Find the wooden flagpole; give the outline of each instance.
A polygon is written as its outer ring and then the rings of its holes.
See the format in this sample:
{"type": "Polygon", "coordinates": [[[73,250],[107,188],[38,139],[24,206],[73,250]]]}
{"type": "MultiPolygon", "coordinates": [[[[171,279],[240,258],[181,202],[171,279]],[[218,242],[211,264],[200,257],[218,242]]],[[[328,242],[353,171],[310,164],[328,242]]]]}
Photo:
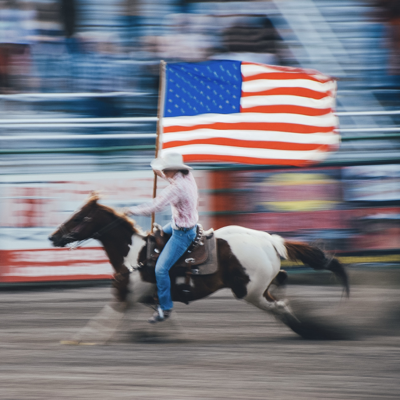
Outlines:
{"type": "MultiPolygon", "coordinates": [[[[164,110],[165,80],[165,69],[166,63],[162,59],[160,62],[159,94],[158,103],[157,120],[156,143],[155,156],[157,159],[159,152],[159,145],[162,127],[161,121],[162,119],[162,115],[164,110]]],[[[153,200],[156,196],[157,190],[157,175],[158,174],[154,173],[153,192],[153,200]]],[[[151,233],[153,233],[153,227],[155,220],[155,214],[153,211],[151,218],[151,233]]]]}

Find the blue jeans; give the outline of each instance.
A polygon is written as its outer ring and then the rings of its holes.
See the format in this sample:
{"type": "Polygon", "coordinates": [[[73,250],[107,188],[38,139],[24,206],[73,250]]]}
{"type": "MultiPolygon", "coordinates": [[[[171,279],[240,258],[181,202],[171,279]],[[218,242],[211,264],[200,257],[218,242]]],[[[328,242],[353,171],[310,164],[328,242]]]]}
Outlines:
{"type": "Polygon", "coordinates": [[[170,223],[163,227],[164,232],[172,235],[162,251],[157,261],[155,270],[159,302],[159,303],[162,310],[169,310],[173,308],[173,304],[171,294],[171,284],[169,274],[169,270],[184,253],[196,237],[196,227],[186,231],[173,229],[170,223]]]}

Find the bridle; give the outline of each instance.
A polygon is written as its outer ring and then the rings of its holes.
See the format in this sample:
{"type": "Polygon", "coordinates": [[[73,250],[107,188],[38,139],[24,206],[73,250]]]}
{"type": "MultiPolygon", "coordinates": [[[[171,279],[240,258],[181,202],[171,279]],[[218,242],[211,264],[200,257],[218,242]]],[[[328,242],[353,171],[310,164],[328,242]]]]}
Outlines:
{"type": "MultiPolygon", "coordinates": [[[[85,243],[91,240],[96,239],[100,239],[104,234],[113,229],[124,220],[116,215],[117,218],[104,227],[94,233],[89,237],[85,239],[78,241],[73,242],[69,248],[70,250],[74,250],[81,246],[85,243]]],[[[84,223],[90,222],[96,214],[98,210],[95,210],[93,216],[89,216],[84,217],[82,222],[77,225],[73,230],[68,230],[63,222],[59,227],[60,232],[61,230],[62,237],[70,235],[73,233],[79,233],[82,229],[84,227],[84,223]]]]}

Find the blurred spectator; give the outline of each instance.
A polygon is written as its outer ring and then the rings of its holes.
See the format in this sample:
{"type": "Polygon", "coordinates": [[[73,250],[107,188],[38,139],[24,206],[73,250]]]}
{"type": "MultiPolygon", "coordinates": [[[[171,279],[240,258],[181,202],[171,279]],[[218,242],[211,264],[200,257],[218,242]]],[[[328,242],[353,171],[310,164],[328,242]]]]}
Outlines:
{"type": "Polygon", "coordinates": [[[122,39],[123,45],[128,52],[134,50],[138,50],[140,42],[142,36],[141,29],[142,21],[140,7],[141,3],[140,0],[123,0],[122,9],[123,9],[122,24],[122,39]]]}
{"type": "Polygon", "coordinates": [[[60,5],[60,14],[63,27],[65,36],[68,38],[72,37],[75,33],[76,29],[75,24],[76,26],[76,8],[74,0],[61,0],[60,5]]]}
{"type": "MultiPolygon", "coordinates": [[[[121,110],[116,97],[103,94],[129,89],[123,80],[125,74],[124,67],[117,44],[117,40],[116,36],[103,32],[96,32],[87,32],[79,34],[80,47],[81,51],[76,58],[75,70],[72,83],[74,91],[84,93],[98,93],[98,96],[88,96],[85,101],[79,104],[80,112],[84,111],[85,115],[91,117],[116,117],[121,116],[121,110]]],[[[98,128],[97,133],[107,132],[108,129],[98,128]]]]}
{"type": "Polygon", "coordinates": [[[387,29],[387,33],[386,37],[388,42],[388,47],[390,52],[389,59],[389,74],[400,76],[400,0],[375,0],[375,5],[378,9],[378,18],[380,17],[386,25],[387,29]]]}
{"type": "Polygon", "coordinates": [[[211,58],[226,58],[258,62],[269,64],[281,64],[280,55],[280,38],[269,18],[264,15],[260,15],[237,16],[233,15],[227,18],[231,20],[230,25],[222,31],[221,38],[222,36],[220,54],[216,54],[211,58]]]}
{"type": "Polygon", "coordinates": [[[190,3],[192,3],[188,0],[175,0],[175,4],[177,8],[179,13],[189,13],[190,11],[190,3]]]}
{"type": "Polygon", "coordinates": [[[223,45],[228,52],[241,52],[264,53],[268,53],[277,54],[277,44],[278,36],[270,20],[265,16],[260,17],[254,16],[250,16],[246,18],[243,18],[223,32],[223,45]]]}
{"type": "Polygon", "coordinates": [[[65,71],[68,71],[68,68],[63,41],[62,30],[59,15],[59,5],[55,2],[48,2],[46,3],[38,3],[37,8],[37,31],[36,42],[33,53],[38,80],[41,91],[48,92],[53,92],[62,91],[65,81],[66,76],[65,71]]]}
{"type": "Polygon", "coordinates": [[[37,12],[38,38],[39,42],[48,43],[60,42],[62,37],[62,27],[60,22],[59,9],[58,5],[54,0],[49,2],[42,2],[37,4],[37,12]]]}
{"type": "Polygon", "coordinates": [[[160,44],[159,37],[148,35],[143,37],[141,43],[140,60],[134,73],[136,73],[135,80],[135,85],[138,90],[149,93],[158,94],[159,86],[159,71],[160,67],[159,60],[163,58],[159,49],[160,44]]]}
{"type": "Polygon", "coordinates": [[[81,51],[76,60],[77,66],[77,73],[74,77],[75,82],[74,89],[83,92],[111,92],[123,89],[123,83],[120,77],[123,75],[122,68],[121,57],[117,43],[117,39],[115,35],[104,32],[86,32],[79,34],[79,38],[81,51]]]}
{"type": "Polygon", "coordinates": [[[172,61],[191,61],[193,62],[206,60],[209,56],[214,45],[212,40],[206,32],[203,25],[203,18],[211,18],[203,15],[183,14],[171,14],[167,16],[167,23],[170,27],[170,34],[158,37],[158,53],[161,58],[172,61]]]}
{"type": "Polygon", "coordinates": [[[11,30],[12,22],[11,17],[13,13],[12,2],[0,0],[0,93],[8,93],[11,85],[10,80],[9,74],[11,58],[13,39],[11,36],[12,31],[11,30]]]}
{"type": "Polygon", "coordinates": [[[67,49],[72,54],[78,52],[78,42],[74,36],[76,32],[76,24],[77,12],[75,2],[75,0],[60,0],[60,18],[65,37],[67,49]]]}
{"type": "Polygon", "coordinates": [[[29,48],[30,40],[30,20],[34,18],[34,12],[27,3],[22,2],[18,3],[14,0],[0,0],[0,93],[12,93],[19,90],[23,90],[23,85],[21,79],[24,75],[28,73],[30,54],[29,48]]]}
{"type": "Polygon", "coordinates": [[[33,87],[34,83],[32,79],[32,71],[33,67],[32,56],[32,48],[35,42],[36,26],[35,27],[36,13],[34,2],[23,1],[25,2],[19,2],[19,10],[22,36],[20,44],[20,49],[14,57],[13,66],[13,72],[15,79],[15,87],[17,91],[30,91],[33,87]]]}

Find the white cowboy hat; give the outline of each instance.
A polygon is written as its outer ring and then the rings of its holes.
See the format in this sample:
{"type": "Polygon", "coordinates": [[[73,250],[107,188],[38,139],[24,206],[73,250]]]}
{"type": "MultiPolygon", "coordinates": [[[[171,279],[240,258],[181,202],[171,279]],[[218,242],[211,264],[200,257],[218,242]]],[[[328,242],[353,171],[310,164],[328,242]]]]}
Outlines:
{"type": "Polygon", "coordinates": [[[184,164],[182,155],[178,153],[167,153],[161,157],[152,160],[151,165],[152,169],[160,171],[165,170],[189,170],[193,169],[189,166],[184,164]]]}

